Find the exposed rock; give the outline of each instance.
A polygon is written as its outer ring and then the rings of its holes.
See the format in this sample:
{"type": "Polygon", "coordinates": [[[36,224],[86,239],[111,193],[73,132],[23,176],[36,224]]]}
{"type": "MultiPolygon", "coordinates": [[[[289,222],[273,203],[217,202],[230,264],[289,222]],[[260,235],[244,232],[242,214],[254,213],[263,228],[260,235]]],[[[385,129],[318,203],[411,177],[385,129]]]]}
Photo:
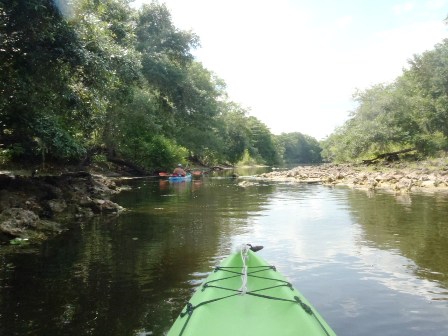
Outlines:
{"type": "Polygon", "coordinates": [[[41,238],[61,232],[61,223],[70,222],[77,218],[88,218],[94,216],[94,213],[101,214],[114,215],[124,210],[122,207],[107,198],[118,191],[116,184],[111,180],[98,175],[92,175],[87,172],[76,172],[74,173],[65,173],[59,176],[16,176],[4,174],[0,174],[0,180],[2,188],[0,192],[0,240],[8,240],[14,237],[36,237],[41,238]]]}
{"type": "Polygon", "coordinates": [[[94,216],[96,216],[95,215],[92,209],[84,207],[78,206],[77,209],[75,216],[75,218],[90,218],[94,216]]]}
{"type": "Polygon", "coordinates": [[[447,167],[442,165],[438,168],[421,167],[411,168],[401,163],[384,166],[369,166],[341,165],[327,164],[316,166],[299,166],[287,171],[274,171],[270,173],[260,174],[260,178],[279,181],[288,181],[300,183],[319,183],[332,186],[337,185],[344,185],[362,189],[375,190],[387,190],[402,194],[414,191],[448,191],[448,172],[443,169],[447,167]]]}
{"type": "Polygon", "coordinates": [[[244,180],[246,181],[243,181],[239,183],[238,182],[238,186],[243,187],[243,188],[255,185],[256,183],[250,181],[244,180]]]}
{"type": "Polygon", "coordinates": [[[67,207],[67,205],[64,199],[53,199],[48,201],[48,204],[50,208],[53,212],[60,213],[64,211],[67,207]]]}
{"type": "Polygon", "coordinates": [[[412,179],[406,178],[401,178],[395,185],[395,189],[396,191],[405,192],[409,192],[414,184],[412,179]]]}
{"type": "Polygon", "coordinates": [[[437,186],[436,181],[430,180],[422,180],[420,184],[418,185],[421,187],[428,188],[432,187],[436,187],[437,186]]]}
{"type": "Polygon", "coordinates": [[[37,227],[37,223],[39,220],[39,218],[34,212],[20,208],[10,208],[3,211],[0,215],[0,229],[2,232],[14,237],[23,235],[27,228],[33,228],[37,227]]]}
{"type": "Polygon", "coordinates": [[[123,211],[123,208],[119,205],[109,200],[97,199],[96,198],[93,202],[94,208],[93,206],[93,211],[99,212],[102,213],[117,213],[123,211]]]}

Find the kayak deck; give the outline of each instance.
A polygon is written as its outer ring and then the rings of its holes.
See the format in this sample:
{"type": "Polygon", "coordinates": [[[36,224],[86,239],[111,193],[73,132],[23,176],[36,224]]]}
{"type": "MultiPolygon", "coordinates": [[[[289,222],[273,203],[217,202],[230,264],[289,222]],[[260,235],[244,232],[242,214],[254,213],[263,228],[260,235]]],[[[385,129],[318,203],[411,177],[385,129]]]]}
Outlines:
{"type": "Polygon", "coordinates": [[[223,336],[236,335],[252,336],[275,335],[280,336],[293,335],[297,336],[304,335],[336,335],[329,326],[311,305],[274,267],[269,265],[261,258],[253,252],[249,250],[245,264],[240,253],[233,254],[223,261],[207,278],[192,297],[175,322],[169,332],[168,336],[206,335],[223,336]],[[247,277],[246,290],[244,290],[244,266],[247,266],[247,277]]]}
{"type": "Polygon", "coordinates": [[[190,174],[186,174],[188,175],[182,176],[172,175],[168,177],[168,180],[172,182],[187,181],[191,180],[192,179],[192,175],[190,174]]]}

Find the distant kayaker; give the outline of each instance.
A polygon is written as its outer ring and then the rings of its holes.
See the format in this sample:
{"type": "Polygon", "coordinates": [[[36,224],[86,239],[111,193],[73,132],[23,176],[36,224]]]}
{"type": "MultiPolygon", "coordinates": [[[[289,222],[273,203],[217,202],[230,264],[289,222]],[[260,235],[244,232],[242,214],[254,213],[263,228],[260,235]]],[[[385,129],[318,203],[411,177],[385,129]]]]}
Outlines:
{"type": "Polygon", "coordinates": [[[181,176],[185,176],[186,174],[185,170],[182,168],[182,164],[178,164],[178,167],[175,168],[173,172],[173,175],[181,176]]]}

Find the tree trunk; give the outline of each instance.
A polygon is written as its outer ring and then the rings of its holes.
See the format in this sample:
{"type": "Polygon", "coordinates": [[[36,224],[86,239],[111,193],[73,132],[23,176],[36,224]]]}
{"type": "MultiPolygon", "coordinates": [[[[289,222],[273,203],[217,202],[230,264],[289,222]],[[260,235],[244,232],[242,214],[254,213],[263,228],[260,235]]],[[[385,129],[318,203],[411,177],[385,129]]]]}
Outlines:
{"type": "Polygon", "coordinates": [[[150,175],[149,172],[133,163],[129,161],[121,159],[117,157],[108,157],[107,160],[118,165],[125,166],[133,170],[140,175],[146,176],[144,175],[150,175]]]}
{"type": "Polygon", "coordinates": [[[375,158],[371,159],[363,160],[362,162],[365,164],[371,164],[375,163],[380,159],[385,159],[388,161],[392,161],[397,160],[399,159],[398,155],[401,154],[410,152],[416,150],[416,148],[407,148],[409,149],[404,149],[399,151],[393,152],[383,153],[376,156],[375,158]]]}

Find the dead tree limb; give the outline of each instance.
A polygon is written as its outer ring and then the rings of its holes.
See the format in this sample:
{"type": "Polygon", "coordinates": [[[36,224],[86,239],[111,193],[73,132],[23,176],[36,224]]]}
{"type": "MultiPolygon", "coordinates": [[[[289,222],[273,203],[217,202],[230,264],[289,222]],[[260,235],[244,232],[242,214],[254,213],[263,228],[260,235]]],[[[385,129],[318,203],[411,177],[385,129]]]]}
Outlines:
{"type": "Polygon", "coordinates": [[[415,146],[414,148],[409,148],[398,151],[385,153],[380,154],[375,157],[376,158],[370,159],[368,159],[361,161],[365,164],[371,164],[375,163],[379,160],[381,159],[385,159],[388,161],[393,161],[398,160],[398,155],[414,151],[416,150],[415,146]]]}

